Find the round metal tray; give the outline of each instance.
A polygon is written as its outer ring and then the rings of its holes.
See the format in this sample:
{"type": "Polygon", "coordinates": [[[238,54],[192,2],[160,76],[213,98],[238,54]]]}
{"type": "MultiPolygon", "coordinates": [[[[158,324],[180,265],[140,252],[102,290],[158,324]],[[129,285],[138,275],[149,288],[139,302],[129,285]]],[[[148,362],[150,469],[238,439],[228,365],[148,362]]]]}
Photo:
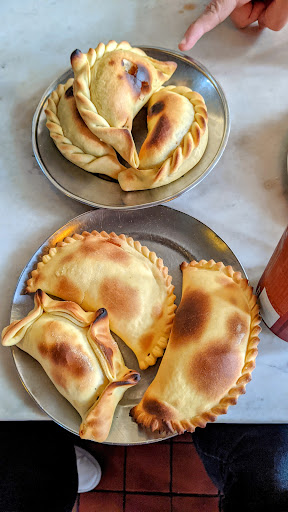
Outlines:
{"type": "MultiPolygon", "coordinates": [[[[208,109],[209,136],[207,148],[199,163],[185,175],[172,183],[152,190],[128,192],[122,191],[118,183],[99,175],[92,174],[81,169],[64,158],[58,150],[50,137],[46,124],[46,117],[43,108],[50,94],[61,83],[65,83],[73,74],[72,69],[68,70],[50,85],[42,97],[34,115],[32,126],[32,144],[35,157],[41,169],[51,183],[68,196],[91,206],[113,209],[133,209],[153,206],[173,199],[200,183],[208,174],[218,162],[226,146],[230,128],[229,111],[226,99],[222,88],[212,75],[201,64],[187,56],[168,50],[152,47],[140,47],[151,57],[161,60],[174,60],[177,64],[177,69],[169,81],[164,84],[184,85],[189,87],[203,95],[208,109]]],[[[145,109],[142,109],[136,117],[133,124],[133,135],[138,152],[147,132],[145,109]]]]}
{"type": "MultiPolygon", "coordinates": [[[[11,322],[23,318],[33,307],[33,296],[25,294],[25,288],[28,277],[46,248],[52,246],[67,236],[84,231],[98,230],[113,231],[119,234],[123,233],[131,236],[145,245],[163,259],[173,279],[173,283],[175,287],[176,303],[179,304],[181,296],[182,278],[179,266],[184,261],[198,260],[203,259],[219,261],[223,261],[225,265],[232,265],[235,270],[240,270],[245,275],[244,270],[234,254],[224,242],[209,228],[197,220],[185,214],[164,206],[132,212],[128,211],[117,212],[100,209],[87,212],[73,219],[46,240],[33,256],[21,274],[14,296],[11,314],[11,322]]],[[[57,423],[73,433],[78,434],[81,421],[80,417],[76,411],[65,398],[60,395],[38,362],[16,346],[12,348],[15,363],[21,380],[25,388],[43,410],[57,423]]],[[[139,427],[129,416],[130,409],[140,401],[146,389],[156,374],[160,361],[154,366],[140,371],[135,354],[115,335],[127,367],[141,372],[141,381],[125,393],[116,410],[111,430],[107,439],[106,443],[124,445],[149,443],[161,440],[171,436],[150,432],[139,427]]]]}

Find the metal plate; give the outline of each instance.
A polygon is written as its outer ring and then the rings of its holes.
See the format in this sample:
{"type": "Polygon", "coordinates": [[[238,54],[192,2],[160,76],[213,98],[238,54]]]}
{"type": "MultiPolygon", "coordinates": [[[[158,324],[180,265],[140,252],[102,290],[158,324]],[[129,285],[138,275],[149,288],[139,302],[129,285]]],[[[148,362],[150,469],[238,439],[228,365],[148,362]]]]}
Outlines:
{"type": "MultiPolygon", "coordinates": [[[[209,136],[207,148],[200,162],[190,171],[181,178],[170,184],[151,190],[128,192],[122,191],[118,182],[84,171],[64,158],[53,143],[46,125],[46,118],[43,107],[50,94],[61,83],[65,83],[73,74],[71,68],[51,84],[42,97],[34,116],[32,126],[32,144],[34,153],[38,163],[43,172],[52,183],[66,195],[90,206],[114,209],[134,209],[157,205],[175,198],[200,183],[214,167],[219,160],[225,148],[229,133],[230,125],[228,105],[222,88],[204,66],[189,57],[176,52],[152,47],[141,47],[149,56],[161,60],[174,60],[178,66],[171,79],[165,84],[184,85],[189,87],[203,95],[207,105],[209,120],[209,136]]],[[[146,112],[143,108],[133,122],[133,134],[138,152],[147,132],[146,123],[146,112]]]]}
{"type": "MultiPolygon", "coordinates": [[[[178,305],[181,297],[182,276],[179,266],[184,261],[198,260],[203,259],[219,261],[245,273],[239,261],[226,244],[209,228],[197,220],[185,214],[164,206],[160,206],[142,211],[132,212],[128,211],[118,212],[100,209],[87,212],[75,218],[61,228],[43,243],[22,272],[14,295],[10,322],[24,318],[33,307],[33,297],[25,294],[25,287],[28,276],[47,247],[53,246],[65,237],[85,230],[90,231],[94,229],[126,234],[141,242],[163,259],[172,276],[178,305]]],[[[81,421],[77,411],[58,392],[38,362],[17,347],[12,348],[15,363],[24,386],[40,407],[55,421],[68,430],[78,434],[81,421]]],[[[117,407],[109,436],[106,442],[110,444],[141,444],[154,442],[171,436],[150,433],[138,427],[129,416],[130,409],[139,402],[144,392],[156,374],[160,362],[144,371],[140,371],[135,355],[119,338],[115,336],[127,366],[141,372],[141,381],[134,387],[128,390],[117,407]]]]}

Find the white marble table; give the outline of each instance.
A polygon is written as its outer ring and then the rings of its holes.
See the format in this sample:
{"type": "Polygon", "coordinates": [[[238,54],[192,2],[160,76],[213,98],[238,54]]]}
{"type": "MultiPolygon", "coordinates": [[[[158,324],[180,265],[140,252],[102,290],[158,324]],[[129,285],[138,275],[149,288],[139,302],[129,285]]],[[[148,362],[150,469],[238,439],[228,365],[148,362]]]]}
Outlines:
{"type": "MultiPolygon", "coordinates": [[[[205,2],[198,1],[188,5],[184,0],[84,0],[80,3],[52,0],[41,2],[15,0],[1,4],[0,112],[1,148],[0,156],[1,176],[1,285],[1,329],[9,323],[10,305],[19,275],[29,259],[47,237],[69,220],[90,208],[70,199],[54,188],[40,170],[32,154],[31,141],[31,120],[38,102],[46,87],[69,66],[69,55],[76,47],[85,50],[103,40],[127,40],[132,44],[158,46],[177,50],[177,45],[191,20],[196,17],[205,2]]],[[[287,223],[288,215],[286,158],[288,146],[288,100],[287,89],[288,67],[287,57],[288,27],[277,33],[266,30],[260,33],[255,26],[242,31],[237,31],[229,20],[203,38],[188,54],[207,67],[224,88],[231,111],[231,134],[223,157],[206,179],[193,189],[170,203],[169,206],[194,216],[212,228],[233,250],[246,270],[252,285],[256,284],[287,223]]],[[[228,414],[219,418],[220,422],[288,422],[288,344],[274,336],[263,326],[256,368],[246,394],[240,398],[237,406],[230,408],[228,414]]],[[[27,420],[48,419],[28,395],[19,380],[9,349],[0,347],[0,420],[27,420]]]]}

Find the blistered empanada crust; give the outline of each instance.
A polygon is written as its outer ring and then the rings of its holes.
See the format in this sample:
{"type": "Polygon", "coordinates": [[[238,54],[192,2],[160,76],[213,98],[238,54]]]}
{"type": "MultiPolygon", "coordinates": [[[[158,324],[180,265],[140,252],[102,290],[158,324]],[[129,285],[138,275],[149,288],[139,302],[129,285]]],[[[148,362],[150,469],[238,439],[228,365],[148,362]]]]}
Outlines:
{"type": "Polygon", "coordinates": [[[85,232],[68,237],[49,250],[49,254],[43,256],[36,269],[32,271],[32,276],[27,283],[27,292],[33,292],[40,288],[54,296],[74,301],[87,311],[94,311],[104,306],[108,311],[111,330],[127,344],[136,355],[142,370],[155,363],[157,358],[162,356],[168,341],[175,313],[175,309],[172,279],[161,258],[144,246],[123,234],[119,234],[93,231],[91,233],[85,232]]]}
{"type": "Polygon", "coordinates": [[[251,379],[251,373],[255,366],[260,329],[259,308],[251,287],[241,274],[220,262],[202,260],[182,264],[183,276],[183,288],[181,302],[177,310],[169,342],[155,379],[146,391],[140,403],[131,410],[131,414],[137,423],[152,430],[166,431],[181,434],[185,431],[193,432],[197,426],[204,427],[209,422],[214,422],[219,415],[227,413],[228,407],[236,404],[239,395],[245,393],[245,386],[251,379]]]}
{"type": "Polygon", "coordinates": [[[139,153],[140,162],[139,169],[130,168],[122,171],[118,176],[119,184],[124,191],[128,191],[150,189],[162,186],[172,182],[184,175],[196,165],[202,157],[207,145],[208,137],[208,115],[204,99],[200,94],[184,86],[171,86],[160,88],[151,98],[148,105],[148,134],[139,153]]]}
{"type": "Polygon", "coordinates": [[[47,121],[46,125],[55,144],[64,157],[79,167],[89,172],[104,174],[116,179],[120,171],[125,169],[118,160],[115,150],[110,146],[103,142],[90,131],[82,119],[77,109],[73,93],[73,77],[65,84],[59,84],[56,90],[53,91],[48,100],[45,110],[47,121]]]}
{"type": "Polygon", "coordinates": [[[126,40],[119,43],[111,41],[106,45],[100,42],[96,49],[90,48],[87,55],[76,49],[71,56],[71,64],[75,75],[74,88],[75,100],[80,114],[90,130],[102,140],[113,146],[124,159],[133,167],[138,167],[139,160],[131,132],[133,119],[140,110],[148,101],[152,94],[166,81],[170,78],[178,65],[173,62],[164,62],[153,59],[147,56],[144,51],[132,47],[126,40]]]}
{"type": "Polygon", "coordinates": [[[69,401],[82,417],[82,421],[79,432],[80,437],[100,442],[104,442],[109,433],[116,406],[126,390],[137,383],[140,378],[139,373],[126,367],[117,344],[110,334],[107,311],[103,308],[95,312],[86,312],[78,305],[72,302],[59,301],[52,299],[41,290],[37,290],[34,296],[34,309],[22,320],[14,322],[2,331],[2,345],[7,346],[16,345],[39,362],[59,392],[69,401]]]}

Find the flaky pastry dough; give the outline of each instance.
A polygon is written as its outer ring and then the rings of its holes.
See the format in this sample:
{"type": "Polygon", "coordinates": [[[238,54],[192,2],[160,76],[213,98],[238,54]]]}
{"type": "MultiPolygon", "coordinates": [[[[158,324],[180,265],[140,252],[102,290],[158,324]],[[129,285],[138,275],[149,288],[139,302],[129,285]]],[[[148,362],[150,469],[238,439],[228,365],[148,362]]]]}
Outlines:
{"type": "Polygon", "coordinates": [[[111,330],[121,338],[136,354],[140,368],[144,369],[155,363],[157,358],[161,357],[167,344],[175,314],[175,309],[172,279],[160,258],[146,247],[123,234],[118,236],[114,233],[92,231],[91,233],[85,232],[68,237],[54,247],[50,248],[49,252],[32,272],[32,276],[27,283],[27,292],[33,292],[40,288],[51,295],[76,302],[87,311],[94,311],[104,306],[108,311],[111,330]]]}
{"type": "Polygon", "coordinates": [[[126,367],[117,344],[110,334],[107,311],[103,308],[95,312],[86,312],[78,305],[72,302],[68,302],[53,300],[41,290],[37,290],[34,297],[34,309],[22,320],[14,322],[2,331],[2,345],[7,346],[17,345],[22,350],[28,353],[39,362],[57,389],[73,406],[78,412],[82,418],[79,434],[81,438],[101,442],[105,441],[109,433],[116,407],[126,390],[137,383],[140,378],[139,373],[126,367]]]}
{"type": "Polygon", "coordinates": [[[209,422],[215,421],[218,416],[226,413],[229,406],[236,404],[239,395],[245,393],[245,386],[251,379],[251,373],[255,366],[260,329],[259,309],[253,292],[246,279],[242,278],[240,272],[233,271],[232,267],[219,262],[202,260],[182,264],[183,276],[183,286],[181,302],[177,310],[168,345],[155,378],[145,393],[140,403],[131,410],[131,414],[137,423],[152,430],[166,431],[181,434],[185,431],[193,432],[197,426],[204,427],[209,422]]]}
{"type": "Polygon", "coordinates": [[[202,157],[207,145],[208,137],[208,120],[207,109],[203,97],[198,93],[184,86],[169,86],[161,88],[149,98],[147,119],[148,125],[148,134],[139,153],[139,169],[130,168],[123,170],[118,176],[119,184],[124,191],[151,189],[165,185],[178,179],[194,167],[202,157]]]}
{"type": "Polygon", "coordinates": [[[141,49],[131,47],[128,42],[123,41],[119,44],[115,41],[111,41],[106,45],[100,42],[96,49],[90,48],[87,55],[76,49],[71,56],[71,64],[75,75],[74,88],[75,100],[80,114],[90,130],[102,140],[113,146],[124,159],[133,167],[138,167],[139,161],[131,132],[133,119],[140,110],[148,101],[151,95],[166,81],[170,78],[178,65],[173,62],[162,62],[149,57],[141,49]]]}
{"type": "Polygon", "coordinates": [[[56,90],[52,92],[48,100],[45,110],[47,121],[46,125],[55,144],[64,157],[79,167],[89,172],[94,173],[104,174],[116,179],[120,171],[125,169],[118,160],[115,150],[110,146],[103,142],[90,131],[82,119],[77,109],[73,93],[73,78],[70,78],[65,85],[59,84],[56,90]]]}

